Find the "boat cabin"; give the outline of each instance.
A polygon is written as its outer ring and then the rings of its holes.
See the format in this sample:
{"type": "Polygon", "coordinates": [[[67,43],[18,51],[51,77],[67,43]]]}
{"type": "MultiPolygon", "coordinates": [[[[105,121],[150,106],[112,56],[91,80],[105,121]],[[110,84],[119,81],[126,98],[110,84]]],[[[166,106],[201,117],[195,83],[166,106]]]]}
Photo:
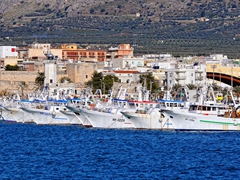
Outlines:
{"type": "Polygon", "coordinates": [[[189,112],[194,113],[208,115],[224,115],[224,113],[228,110],[225,105],[220,104],[222,105],[215,104],[217,105],[207,104],[205,105],[190,105],[189,108],[189,112]]]}
{"type": "Polygon", "coordinates": [[[160,108],[172,109],[173,108],[179,108],[177,109],[184,108],[186,106],[184,101],[180,101],[168,100],[158,100],[158,102],[160,106],[160,108]]]}

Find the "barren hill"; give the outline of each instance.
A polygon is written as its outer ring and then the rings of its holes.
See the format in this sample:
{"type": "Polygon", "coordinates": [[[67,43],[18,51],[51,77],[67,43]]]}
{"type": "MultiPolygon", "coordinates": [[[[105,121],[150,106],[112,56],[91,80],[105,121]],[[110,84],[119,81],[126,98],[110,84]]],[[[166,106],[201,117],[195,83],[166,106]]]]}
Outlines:
{"type": "Polygon", "coordinates": [[[57,43],[72,42],[84,44],[106,44],[131,43],[139,53],[150,52],[148,53],[172,52],[176,54],[195,54],[199,52],[210,53],[222,53],[238,55],[239,39],[240,35],[239,30],[240,25],[239,20],[239,1],[221,0],[119,0],[104,0],[100,1],[94,0],[34,0],[0,0],[0,36],[2,40],[0,44],[13,43],[18,44],[22,42],[30,43],[37,39],[39,41],[57,43]],[[6,37],[10,37],[10,42],[5,40],[6,37]]]}

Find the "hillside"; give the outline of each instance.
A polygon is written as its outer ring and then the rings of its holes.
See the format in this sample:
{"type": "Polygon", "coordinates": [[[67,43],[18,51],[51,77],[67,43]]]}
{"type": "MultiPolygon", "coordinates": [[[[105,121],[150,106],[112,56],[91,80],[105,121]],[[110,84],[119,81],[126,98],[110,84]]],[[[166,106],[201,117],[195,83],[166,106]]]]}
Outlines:
{"type": "Polygon", "coordinates": [[[239,53],[240,41],[240,24],[239,7],[240,3],[238,1],[222,0],[157,0],[104,0],[100,1],[94,0],[66,0],[62,1],[52,0],[14,0],[2,0],[0,3],[0,35],[1,39],[0,44],[28,44],[34,41],[58,43],[72,42],[86,45],[91,44],[103,44],[107,46],[123,43],[131,43],[135,48],[135,52],[139,54],[144,53],[164,53],[168,52],[177,55],[199,54],[224,53],[233,57],[237,57],[239,53]]]}

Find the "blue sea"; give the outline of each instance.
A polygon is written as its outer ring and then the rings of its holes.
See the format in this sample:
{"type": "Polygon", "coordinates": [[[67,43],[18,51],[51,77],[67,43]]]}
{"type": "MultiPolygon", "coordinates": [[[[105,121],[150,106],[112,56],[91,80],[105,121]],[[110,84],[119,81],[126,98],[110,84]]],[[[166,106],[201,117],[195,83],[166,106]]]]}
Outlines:
{"type": "Polygon", "coordinates": [[[143,130],[127,130],[105,129],[86,128],[81,126],[47,126],[31,124],[9,124],[2,122],[0,124],[0,179],[22,179],[26,180],[33,179],[129,179],[223,179],[240,179],[240,132],[185,132],[165,131],[143,130]]]}

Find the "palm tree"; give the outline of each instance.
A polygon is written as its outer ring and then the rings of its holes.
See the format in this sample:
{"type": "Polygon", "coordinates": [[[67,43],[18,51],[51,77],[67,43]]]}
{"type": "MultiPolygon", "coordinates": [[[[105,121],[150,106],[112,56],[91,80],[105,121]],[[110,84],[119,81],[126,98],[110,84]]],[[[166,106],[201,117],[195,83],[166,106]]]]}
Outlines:
{"type": "Polygon", "coordinates": [[[213,83],[212,86],[213,90],[216,91],[220,91],[221,90],[221,86],[217,85],[219,84],[213,83]]]}
{"type": "Polygon", "coordinates": [[[45,75],[44,77],[44,72],[38,72],[38,74],[36,78],[35,79],[35,83],[38,87],[38,89],[41,88],[44,83],[45,75]]]}
{"type": "Polygon", "coordinates": [[[176,95],[177,91],[181,86],[182,88],[182,85],[178,83],[176,85],[175,83],[172,87],[171,92],[172,97],[174,97],[176,95]]]}
{"type": "Polygon", "coordinates": [[[196,89],[198,87],[196,85],[192,84],[188,84],[187,86],[189,89],[190,90],[196,89]]]}
{"type": "Polygon", "coordinates": [[[240,86],[235,86],[233,90],[233,91],[237,97],[238,101],[239,100],[240,94],[240,86]]]}
{"type": "Polygon", "coordinates": [[[140,80],[140,84],[141,82],[143,86],[147,86],[145,87],[150,90],[152,92],[157,92],[158,88],[158,86],[156,82],[152,73],[147,73],[149,74],[142,74],[139,76],[140,80]]]}
{"type": "Polygon", "coordinates": [[[64,83],[66,80],[69,84],[70,83],[72,82],[70,78],[66,76],[65,76],[60,79],[60,83],[64,83]]]}

